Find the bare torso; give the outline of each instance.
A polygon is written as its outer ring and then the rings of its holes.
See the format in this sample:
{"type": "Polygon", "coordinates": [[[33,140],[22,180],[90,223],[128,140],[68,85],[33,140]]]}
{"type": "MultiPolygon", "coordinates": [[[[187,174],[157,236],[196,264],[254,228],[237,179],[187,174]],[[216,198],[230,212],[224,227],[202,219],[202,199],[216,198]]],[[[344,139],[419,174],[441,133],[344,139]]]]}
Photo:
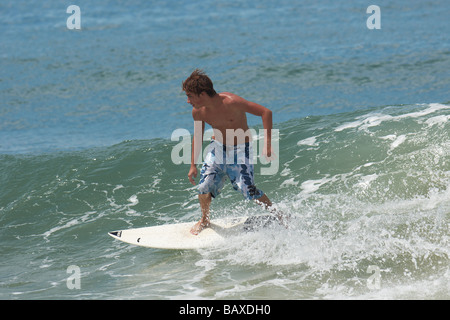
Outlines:
{"type": "Polygon", "coordinates": [[[251,141],[251,136],[248,131],[248,127],[246,113],[245,109],[240,101],[238,96],[225,92],[218,94],[218,99],[215,99],[215,104],[207,107],[203,107],[196,110],[198,119],[207,123],[214,129],[214,139],[223,144],[237,144],[251,141]]]}

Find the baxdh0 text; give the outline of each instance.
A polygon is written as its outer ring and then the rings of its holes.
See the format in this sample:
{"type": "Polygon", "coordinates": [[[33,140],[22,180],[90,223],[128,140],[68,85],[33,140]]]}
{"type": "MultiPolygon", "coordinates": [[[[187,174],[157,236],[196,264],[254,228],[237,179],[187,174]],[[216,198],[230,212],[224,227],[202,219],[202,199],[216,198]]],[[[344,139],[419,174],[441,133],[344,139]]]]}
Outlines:
{"type": "Polygon", "coordinates": [[[270,314],[270,305],[250,305],[246,304],[248,305],[224,305],[223,310],[223,314],[234,314],[251,315],[253,314],[266,315],[270,314]]]}

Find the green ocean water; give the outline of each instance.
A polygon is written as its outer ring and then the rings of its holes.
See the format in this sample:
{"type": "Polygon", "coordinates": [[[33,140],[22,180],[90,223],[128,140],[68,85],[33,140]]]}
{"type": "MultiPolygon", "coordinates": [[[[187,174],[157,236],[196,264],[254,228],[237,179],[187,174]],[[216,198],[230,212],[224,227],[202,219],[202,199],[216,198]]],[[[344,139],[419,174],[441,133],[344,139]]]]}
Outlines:
{"type": "MultiPolygon", "coordinates": [[[[0,154],[0,243],[0,299],[326,299],[392,299],[449,299],[450,149],[450,105],[445,103],[386,106],[337,114],[296,118],[277,124],[279,132],[278,171],[272,175],[261,175],[261,168],[269,165],[257,164],[255,170],[257,187],[265,191],[279,209],[292,215],[293,219],[289,230],[275,227],[236,237],[223,246],[191,251],[172,251],[135,247],[115,240],[107,235],[107,231],[197,220],[201,216],[195,189],[187,179],[188,165],[175,165],[170,155],[177,142],[169,139],[129,140],[114,145],[80,150],[33,154],[0,154]],[[80,271],[80,289],[70,289],[68,266],[77,265],[80,271]]],[[[259,207],[244,200],[227,184],[221,196],[212,201],[212,218],[257,214],[262,211],[259,207]]]]}

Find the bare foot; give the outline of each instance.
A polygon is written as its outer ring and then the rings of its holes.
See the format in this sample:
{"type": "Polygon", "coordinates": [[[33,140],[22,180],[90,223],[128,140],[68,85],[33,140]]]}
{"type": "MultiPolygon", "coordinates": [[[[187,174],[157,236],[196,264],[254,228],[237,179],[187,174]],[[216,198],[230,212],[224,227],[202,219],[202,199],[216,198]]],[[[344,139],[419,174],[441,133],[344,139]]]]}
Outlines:
{"type": "Polygon", "coordinates": [[[195,224],[190,230],[191,234],[196,235],[197,235],[204,229],[211,226],[209,221],[205,221],[201,220],[195,224]]]}
{"type": "Polygon", "coordinates": [[[278,223],[287,229],[289,228],[289,223],[291,219],[291,217],[289,214],[287,215],[280,211],[276,211],[275,214],[275,216],[278,221],[278,223]]]}

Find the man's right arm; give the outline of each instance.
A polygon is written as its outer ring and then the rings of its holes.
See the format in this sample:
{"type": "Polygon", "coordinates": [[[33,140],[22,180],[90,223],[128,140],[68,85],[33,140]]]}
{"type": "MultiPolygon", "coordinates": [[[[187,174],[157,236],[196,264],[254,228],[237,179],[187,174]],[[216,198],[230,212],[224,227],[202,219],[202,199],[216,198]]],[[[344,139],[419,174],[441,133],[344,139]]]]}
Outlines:
{"type": "Polygon", "coordinates": [[[197,176],[197,169],[196,165],[199,157],[199,155],[202,149],[203,135],[205,127],[205,122],[201,120],[198,114],[195,109],[191,112],[194,120],[194,136],[192,140],[191,151],[191,164],[188,176],[189,179],[192,184],[195,185],[195,180],[192,178],[197,176]]]}

